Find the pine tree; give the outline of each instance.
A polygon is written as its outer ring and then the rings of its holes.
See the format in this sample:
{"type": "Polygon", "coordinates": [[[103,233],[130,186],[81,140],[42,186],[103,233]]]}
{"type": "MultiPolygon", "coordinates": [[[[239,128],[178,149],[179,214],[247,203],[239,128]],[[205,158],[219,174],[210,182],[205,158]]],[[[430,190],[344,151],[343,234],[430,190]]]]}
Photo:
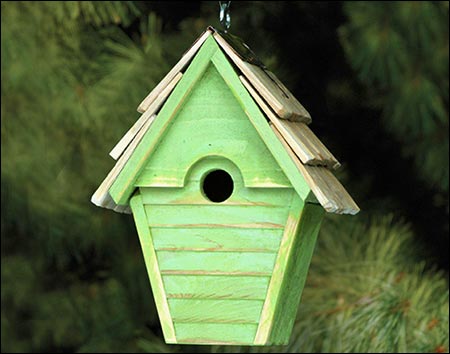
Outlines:
{"type": "Polygon", "coordinates": [[[415,160],[418,172],[429,182],[444,193],[448,193],[449,171],[448,167],[449,138],[448,134],[449,126],[449,89],[448,85],[449,67],[449,46],[448,37],[449,5],[448,1],[436,2],[401,2],[395,1],[380,4],[372,2],[346,3],[344,9],[350,21],[340,28],[341,39],[349,60],[362,82],[370,88],[366,99],[367,103],[379,107],[383,112],[383,121],[387,128],[391,130],[402,144],[405,155],[412,156],[415,160]]]}

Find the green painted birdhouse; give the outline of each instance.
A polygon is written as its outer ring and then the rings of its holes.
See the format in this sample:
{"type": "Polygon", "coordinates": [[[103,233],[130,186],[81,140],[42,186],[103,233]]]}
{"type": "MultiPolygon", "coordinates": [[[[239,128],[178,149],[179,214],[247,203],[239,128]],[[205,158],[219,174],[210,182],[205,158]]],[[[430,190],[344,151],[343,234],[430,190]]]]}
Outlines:
{"type": "Polygon", "coordinates": [[[137,109],[142,115],[109,154],[118,161],[91,199],[94,204],[121,212],[132,212],[136,225],[166,343],[183,344],[271,345],[288,343],[324,212],[356,214],[359,208],[331,172],[340,164],[308,127],[312,117],[282,83],[257,61],[249,49],[234,37],[220,34],[209,27],[167,75],[144,100],[137,109]]]}

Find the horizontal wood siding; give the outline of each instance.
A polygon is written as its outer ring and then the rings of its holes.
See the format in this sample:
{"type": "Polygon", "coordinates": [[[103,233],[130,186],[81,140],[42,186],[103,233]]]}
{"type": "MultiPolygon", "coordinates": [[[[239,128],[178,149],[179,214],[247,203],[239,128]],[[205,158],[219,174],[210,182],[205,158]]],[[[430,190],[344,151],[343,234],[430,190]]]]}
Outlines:
{"type": "Polygon", "coordinates": [[[155,250],[167,300],[178,343],[207,344],[252,344],[255,337],[290,208],[295,193],[292,188],[274,189],[252,189],[243,187],[238,178],[234,178],[235,184],[235,193],[224,203],[212,203],[203,197],[199,188],[198,175],[194,173],[184,189],[174,188],[141,188],[148,225],[151,230],[153,246],[155,250]]]}
{"type": "Polygon", "coordinates": [[[153,228],[152,231],[154,246],[157,251],[163,250],[168,251],[181,251],[185,250],[198,251],[260,252],[277,252],[280,244],[283,231],[282,229],[240,229],[223,227],[211,229],[206,228],[192,229],[168,228],[153,228]]]}
{"type": "Polygon", "coordinates": [[[158,251],[157,256],[160,269],[163,275],[167,271],[188,271],[219,272],[237,272],[271,274],[275,261],[276,253],[230,252],[198,252],[186,251],[182,252],[162,251],[158,251]]]}
{"type": "Polygon", "coordinates": [[[263,304],[263,300],[227,300],[204,299],[200,300],[194,299],[169,299],[168,301],[173,321],[176,323],[244,323],[257,324],[259,320],[263,304]]]}
{"type": "Polygon", "coordinates": [[[177,343],[206,344],[212,344],[247,345],[252,344],[256,332],[257,326],[256,324],[221,324],[199,323],[174,323],[175,329],[177,336],[177,343]]]}
{"type": "Polygon", "coordinates": [[[175,298],[212,299],[231,299],[264,300],[267,292],[270,277],[234,276],[214,276],[184,275],[164,275],[163,281],[168,299],[175,298]]]}
{"type": "Polygon", "coordinates": [[[284,223],[287,218],[288,210],[285,208],[271,208],[259,206],[248,207],[248,206],[219,206],[211,205],[181,205],[177,206],[167,205],[160,205],[154,206],[146,204],[145,208],[150,227],[172,227],[178,225],[181,227],[188,225],[195,228],[195,225],[208,225],[208,224],[225,227],[228,225],[255,225],[255,228],[262,228],[279,229],[284,227],[284,223]]]}
{"type": "MultiPolygon", "coordinates": [[[[294,192],[293,188],[242,188],[233,193],[230,198],[223,202],[213,205],[219,208],[232,205],[251,206],[282,207],[286,207],[290,201],[294,192]]],[[[144,204],[159,205],[212,205],[211,201],[205,198],[199,191],[200,185],[200,181],[193,181],[197,184],[192,188],[169,188],[149,187],[139,188],[144,204]]]]}

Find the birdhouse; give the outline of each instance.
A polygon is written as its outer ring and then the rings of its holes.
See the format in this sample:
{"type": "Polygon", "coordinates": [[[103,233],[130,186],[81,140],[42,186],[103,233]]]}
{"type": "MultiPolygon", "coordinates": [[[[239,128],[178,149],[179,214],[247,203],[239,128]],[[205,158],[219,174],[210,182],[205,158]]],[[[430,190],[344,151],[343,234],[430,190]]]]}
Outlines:
{"type": "Polygon", "coordinates": [[[117,211],[133,214],[164,336],[167,343],[188,344],[255,345],[287,344],[290,337],[319,229],[324,212],[355,214],[360,210],[332,172],[341,165],[309,128],[311,116],[284,85],[258,61],[248,47],[232,35],[220,33],[209,27],[138,107],[141,116],[109,154],[118,161],[91,199],[94,204],[117,211]]]}

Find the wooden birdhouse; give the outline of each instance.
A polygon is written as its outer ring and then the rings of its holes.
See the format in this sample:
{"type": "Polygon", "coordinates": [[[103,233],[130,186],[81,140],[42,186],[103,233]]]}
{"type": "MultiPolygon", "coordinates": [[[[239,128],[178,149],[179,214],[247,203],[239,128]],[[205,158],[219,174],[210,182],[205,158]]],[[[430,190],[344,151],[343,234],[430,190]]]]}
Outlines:
{"type": "Polygon", "coordinates": [[[340,164],[308,127],[311,117],[284,85],[253,56],[251,51],[235,37],[208,28],[174,67],[144,100],[137,110],[143,114],[109,154],[118,161],[92,198],[94,204],[120,212],[132,212],[136,225],[166,343],[184,344],[265,345],[288,344],[324,211],[354,215],[360,209],[332,173],[340,164]]]}

